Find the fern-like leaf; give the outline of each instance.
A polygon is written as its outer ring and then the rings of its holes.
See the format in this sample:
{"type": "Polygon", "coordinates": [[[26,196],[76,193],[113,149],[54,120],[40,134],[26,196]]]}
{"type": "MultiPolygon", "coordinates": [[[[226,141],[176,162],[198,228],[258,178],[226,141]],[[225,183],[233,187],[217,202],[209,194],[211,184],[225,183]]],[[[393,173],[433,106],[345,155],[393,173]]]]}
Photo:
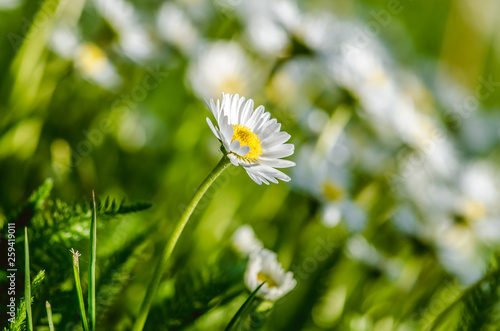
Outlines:
{"type": "Polygon", "coordinates": [[[464,331],[469,330],[498,330],[498,325],[500,325],[500,268],[496,268],[476,283],[465,291],[449,306],[439,315],[426,330],[447,330],[451,328],[464,331]],[[457,317],[459,317],[457,325],[457,317]]]}
{"type": "Polygon", "coordinates": [[[496,271],[488,275],[475,285],[471,289],[467,294],[464,299],[461,315],[460,330],[498,330],[500,323],[500,270],[496,270],[496,271]]]}
{"type": "MultiPolygon", "coordinates": [[[[13,331],[25,331],[26,317],[25,300],[21,299],[16,309],[16,316],[14,322],[10,324],[8,330],[13,331]]],[[[35,293],[45,278],[45,270],[41,270],[35,277],[31,283],[32,293],[35,293]]],[[[31,298],[31,304],[35,300],[33,295],[31,298]]]]}

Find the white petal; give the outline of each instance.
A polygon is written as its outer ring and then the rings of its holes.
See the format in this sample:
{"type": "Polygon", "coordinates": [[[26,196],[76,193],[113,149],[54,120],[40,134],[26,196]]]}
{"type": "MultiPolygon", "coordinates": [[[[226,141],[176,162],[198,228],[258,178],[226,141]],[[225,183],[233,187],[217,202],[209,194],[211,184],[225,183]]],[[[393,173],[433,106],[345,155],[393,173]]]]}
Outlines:
{"type": "Polygon", "coordinates": [[[219,124],[219,126],[223,117],[223,112],[221,103],[219,99],[218,99],[216,104],[214,104],[214,107],[216,107],[217,117],[216,116],[217,121],[219,124]]]}
{"type": "Polygon", "coordinates": [[[271,175],[269,175],[269,174],[265,172],[261,172],[260,175],[267,180],[276,184],[278,184],[278,180],[271,175]]]}
{"type": "Polygon", "coordinates": [[[259,130],[259,136],[263,138],[261,139],[264,139],[274,134],[280,130],[281,124],[277,123],[277,119],[273,119],[269,121],[259,130]]]}
{"type": "Polygon", "coordinates": [[[230,151],[235,153],[238,154],[240,153],[238,153],[240,150],[240,146],[241,148],[240,141],[238,140],[233,140],[235,141],[231,142],[230,147],[230,151]]]}
{"type": "Polygon", "coordinates": [[[253,109],[254,103],[252,99],[250,99],[246,102],[240,117],[239,122],[240,124],[244,123],[243,124],[247,122],[253,109]]]}
{"type": "Polygon", "coordinates": [[[262,157],[271,158],[280,158],[287,157],[293,154],[294,152],[294,145],[292,144],[283,144],[285,145],[280,145],[271,149],[267,149],[262,153],[262,157]]]}
{"type": "Polygon", "coordinates": [[[250,151],[251,150],[250,146],[244,145],[245,146],[241,146],[241,147],[238,154],[241,156],[243,156],[247,155],[250,151]]]}
{"type": "MultiPolygon", "coordinates": [[[[265,176],[262,175],[262,172],[258,166],[256,167],[245,167],[245,169],[250,177],[260,185],[262,182],[268,185],[269,185],[269,182],[267,181],[265,176]],[[258,179],[258,182],[255,180],[258,179]]],[[[268,178],[270,177],[268,176],[266,177],[268,178]]]]}
{"type": "Polygon", "coordinates": [[[237,114],[236,121],[235,123],[240,124],[241,122],[241,116],[243,112],[244,104],[244,103],[246,99],[243,97],[241,97],[238,102],[237,110],[237,114]]]}
{"type": "Polygon", "coordinates": [[[239,111],[238,105],[239,101],[239,95],[237,94],[232,97],[230,108],[231,115],[230,118],[230,123],[232,124],[236,124],[238,123],[239,111]]]}
{"type": "Polygon", "coordinates": [[[248,172],[247,173],[252,180],[259,185],[263,184],[262,183],[262,182],[259,177],[257,177],[254,173],[250,171],[246,168],[244,169],[248,172]]]}
{"type": "Polygon", "coordinates": [[[282,144],[288,141],[291,137],[291,135],[286,132],[280,132],[275,134],[268,137],[263,138],[261,141],[262,147],[266,149],[270,148],[277,145],[282,144]]]}
{"type": "Polygon", "coordinates": [[[253,132],[260,132],[263,126],[264,127],[269,121],[271,116],[269,112],[265,112],[253,127],[249,127],[251,128],[253,132]]]}
{"type": "Polygon", "coordinates": [[[212,131],[216,137],[220,140],[221,140],[221,138],[219,134],[217,129],[214,126],[210,119],[207,117],[206,119],[209,126],[212,131]]]}
{"type": "Polygon", "coordinates": [[[223,139],[227,141],[229,143],[231,142],[233,134],[233,126],[228,123],[229,121],[228,117],[226,116],[224,116],[219,124],[219,129],[221,132],[223,136],[223,139]]]}
{"type": "Polygon", "coordinates": [[[264,138],[265,137],[266,137],[271,133],[275,131],[273,129],[278,125],[277,120],[278,119],[271,119],[267,121],[259,128],[255,129],[255,133],[264,138]],[[271,130],[270,128],[271,126],[271,130]]]}
{"type": "Polygon", "coordinates": [[[233,154],[229,154],[227,155],[231,163],[235,166],[239,166],[238,158],[233,154]]]}
{"type": "Polygon", "coordinates": [[[296,165],[295,162],[287,160],[270,158],[262,158],[262,156],[259,160],[259,163],[275,168],[286,168],[291,167],[296,165]]]}
{"type": "Polygon", "coordinates": [[[257,175],[261,175],[264,174],[268,177],[271,177],[279,179],[283,181],[290,181],[290,177],[285,174],[284,173],[273,168],[272,167],[261,164],[258,165],[253,167],[246,167],[247,173],[251,172],[252,173],[257,175]]]}
{"type": "Polygon", "coordinates": [[[266,109],[262,106],[259,106],[253,113],[249,120],[244,124],[246,126],[250,128],[252,128],[257,122],[260,118],[265,110],[266,109]]]}

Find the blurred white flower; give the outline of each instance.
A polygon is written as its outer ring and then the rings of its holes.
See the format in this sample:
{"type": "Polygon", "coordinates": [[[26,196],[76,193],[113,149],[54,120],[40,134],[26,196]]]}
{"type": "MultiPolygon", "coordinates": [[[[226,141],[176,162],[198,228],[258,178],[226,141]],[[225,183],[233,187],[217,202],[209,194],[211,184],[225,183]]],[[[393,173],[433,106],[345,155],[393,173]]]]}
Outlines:
{"type": "Polygon", "coordinates": [[[500,199],[498,175],[489,163],[480,161],[469,163],[464,170],[460,182],[460,187],[463,192],[472,199],[476,200],[489,207],[495,207],[500,199]]]}
{"type": "Polygon", "coordinates": [[[189,53],[196,45],[199,38],[198,31],[184,11],[175,4],[173,3],[164,3],[160,9],[157,18],[157,26],[161,37],[170,43],[174,45],[184,52],[189,53]]]}
{"type": "Polygon", "coordinates": [[[484,259],[476,237],[469,227],[455,224],[452,220],[443,220],[442,225],[436,228],[434,239],[437,245],[439,258],[444,267],[452,273],[456,275],[466,284],[471,284],[475,282],[480,278],[487,263],[484,259]]]}
{"type": "Polygon", "coordinates": [[[113,66],[108,59],[105,52],[95,44],[91,43],[82,43],[77,49],[75,53],[75,66],[82,74],[86,78],[94,81],[103,87],[110,89],[118,85],[120,81],[120,77],[117,75],[113,66]]]}
{"type": "Polygon", "coordinates": [[[302,18],[302,14],[300,9],[296,1],[290,0],[278,0],[269,3],[272,5],[271,12],[273,17],[279,25],[283,26],[289,31],[294,31],[301,22],[302,18]]]}
{"type": "Polygon", "coordinates": [[[0,0],[0,11],[7,11],[15,9],[20,6],[21,2],[20,0],[0,0]]]}
{"type": "Polygon", "coordinates": [[[50,41],[50,46],[53,51],[60,56],[66,59],[72,60],[74,57],[80,42],[76,28],[70,28],[66,25],[60,24],[62,25],[56,25],[52,31],[50,41]]]}
{"type": "Polygon", "coordinates": [[[259,252],[263,248],[263,244],[257,239],[253,230],[251,226],[247,225],[242,225],[234,232],[231,239],[233,244],[238,251],[244,256],[248,256],[253,253],[259,252]]]}
{"type": "Polygon", "coordinates": [[[286,0],[273,1],[259,0],[248,1],[234,0],[218,0],[216,3],[224,10],[230,10],[236,13],[243,24],[245,32],[249,39],[251,44],[261,53],[278,57],[284,56],[290,42],[290,37],[291,31],[300,21],[300,12],[295,2],[286,0]]]}
{"type": "Polygon", "coordinates": [[[73,61],[75,67],[84,78],[106,89],[111,90],[118,86],[121,82],[121,78],[117,73],[115,68],[109,59],[105,51],[93,42],[82,42],[80,39],[78,28],[67,24],[58,24],[53,30],[51,35],[50,44],[51,49],[59,56],[67,60],[73,61]]]}
{"type": "Polygon", "coordinates": [[[292,57],[280,65],[271,77],[266,88],[266,97],[270,100],[278,107],[285,109],[291,120],[296,120],[303,114],[306,109],[312,108],[313,101],[321,91],[318,90],[326,87],[322,84],[317,84],[324,79],[322,64],[310,57],[292,57]]]}
{"type": "MultiPolygon", "coordinates": [[[[333,77],[338,84],[351,91],[359,100],[365,111],[373,118],[379,121],[383,121],[386,125],[391,123],[395,114],[399,110],[395,107],[398,100],[398,92],[396,83],[388,68],[387,62],[390,62],[383,48],[379,45],[374,44],[360,49],[348,44],[352,49],[344,49],[330,58],[330,67],[333,77]]],[[[347,43],[352,42],[347,39],[347,43]]]]}
{"type": "Polygon", "coordinates": [[[281,124],[275,119],[271,119],[271,115],[261,105],[254,110],[254,103],[252,99],[247,100],[239,95],[222,94],[222,101],[218,100],[216,104],[211,98],[207,105],[215,118],[218,127],[214,126],[207,116],[207,122],[215,136],[221,141],[225,153],[233,165],[237,166],[241,165],[246,171],[250,178],[258,184],[278,183],[277,179],[284,181],[290,181],[290,177],[274,168],[285,168],[295,166],[294,162],[280,158],[291,156],[294,152],[294,144],[284,144],[292,137],[287,133],[281,130],[281,124]]]}
{"type": "Polygon", "coordinates": [[[261,52],[267,54],[278,56],[283,56],[289,43],[289,39],[285,30],[273,21],[260,16],[252,16],[249,20],[247,28],[247,33],[252,44],[261,52]]]}
{"type": "Polygon", "coordinates": [[[327,12],[318,12],[305,14],[300,21],[300,24],[293,25],[293,31],[296,37],[306,45],[312,49],[321,53],[329,53],[331,50],[333,45],[337,44],[339,40],[336,34],[337,30],[336,20],[334,16],[327,12]]]}
{"type": "Polygon", "coordinates": [[[217,42],[202,48],[196,58],[192,60],[187,72],[189,83],[197,94],[201,97],[206,98],[214,97],[224,92],[231,93],[251,94],[255,88],[256,84],[259,79],[258,69],[254,66],[246,54],[237,43],[229,42],[217,42]]]}
{"type": "Polygon", "coordinates": [[[465,217],[477,237],[486,244],[496,244],[500,243],[500,207],[498,203],[500,199],[500,184],[498,172],[491,164],[485,161],[474,161],[465,165],[459,181],[459,187],[460,193],[457,197],[456,202],[456,207],[458,212],[465,217]]]}
{"type": "Polygon", "coordinates": [[[94,0],[94,4],[97,10],[110,24],[117,32],[118,36],[118,46],[124,53],[134,61],[141,62],[150,58],[155,52],[155,47],[147,31],[140,22],[139,17],[133,5],[127,1],[121,0],[94,0]]]}
{"type": "MultiPolygon", "coordinates": [[[[347,228],[352,231],[361,231],[366,225],[366,214],[360,206],[349,198],[349,190],[351,182],[350,166],[345,165],[348,163],[335,164],[327,158],[322,157],[323,153],[318,153],[316,148],[309,146],[302,146],[297,157],[297,167],[293,168],[294,185],[299,188],[306,191],[314,197],[320,202],[320,211],[321,221],[323,225],[330,228],[336,226],[342,221],[347,228]]],[[[341,155],[341,153],[347,142],[346,138],[341,136],[337,142],[330,146],[332,155],[335,155],[339,150],[341,155]]]]}
{"type": "Polygon", "coordinates": [[[250,257],[245,274],[245,282],[248,289],[252,292],[260,285],[264,282],[264,284],[257,293],[257,296],[267,300],[271,300],[274,301],[282,297],[292,290],[296,285],[296,281],[293,277],[293,272],[286,272],[278,261],[275,253],[266,249],[264,249],[256,253],[252,254],[250,257]]]}

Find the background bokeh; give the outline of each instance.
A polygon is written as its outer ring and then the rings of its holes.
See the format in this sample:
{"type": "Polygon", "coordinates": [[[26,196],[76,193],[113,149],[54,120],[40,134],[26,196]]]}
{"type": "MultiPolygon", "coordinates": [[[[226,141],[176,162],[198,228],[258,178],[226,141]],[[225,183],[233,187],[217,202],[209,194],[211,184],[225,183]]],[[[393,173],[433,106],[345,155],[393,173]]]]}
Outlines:
{"type": "MultiPolygon", "coordinates": [[[[273,306],[257,301],[253,312],[241,329],[288,330],[422,330],[466,289],[487,274],[500,242],[500,112],[500,34],[500,3],[494,0],[422,1],[401,0],[347,1],[184,0],[173,2],[111,0],[48,0],[42,1],[0,0],[0,218],[4,226],[47,177],[54,180],[50,199],[71,203],[88,199],[93,188],[99,197],[153,202],[149,210],[100,221],[98,232],[99,283],[107,298],[98,319],[102,330],[129,330],[155,266],[157,254],[193,192],[220,159],[219,143],[205,123],[209,112],[202,99],[219,98],[222,92],[237,93],[265,106],[292,136],[297,167],[285,170],[292,182],[258,187],[240,168],[229,169],[204,199],[182,237],[147,325],[147,329],[221,330],[249,294],[243,283],[244,262],[231,249],[230,235],[242,224],[250,224],[266,247],[276,252],[284,267],[293,271],[298,282],[296,289],[273,306]]],[[[84,210],[79,218],[66,227],[63,215],[52,215],[60,224],[38,223],[32,226],[32,273],[45,269],[47,274],[34,303],[36,325],[44,325],[44,300],[51,301],[59,330],[79,329],[69,248],[82,251],[82,271],[85,275],[89,212],[84,210]]]]}

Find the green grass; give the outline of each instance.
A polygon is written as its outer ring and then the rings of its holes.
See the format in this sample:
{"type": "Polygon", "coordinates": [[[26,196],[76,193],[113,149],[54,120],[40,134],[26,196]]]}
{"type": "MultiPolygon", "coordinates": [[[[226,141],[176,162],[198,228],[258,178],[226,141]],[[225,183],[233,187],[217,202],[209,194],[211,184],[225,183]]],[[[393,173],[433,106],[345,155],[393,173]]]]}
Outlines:
{"type": "Polygon", "coordinates": [[[32,331],[33,329],[33,323],[31,305],[31,291],[30,268],[30,259],[29,248],[28,235],[28,231],[27,227],[24,228],[25,238],[25,285],[24,290],[25,288],[25,294],[24,298],[26,303],[25,305],[27,320],[27,330],[32,331]]]}
{"type": "Polygon", "coordinates": [[[90,323],[90,327],[92,331],[96,329],[96,281],[97,239],[97,208],[95,192],[92,190],[92,208],[93,214],[91,219],[90,246],[89,280],[88,298],[88,302],[90,323]]]}
{"type": "Polygon", "coordinates": [[[82,325],[84,330],[87,331],[89,330],[87,317],[86,310],[83,297],[83,293],[80,279],[79,266],[79,261],[80,253],[72,250],[73,258],[73,269],[76,292],[78,300],[81,319],[82,325]]]}

